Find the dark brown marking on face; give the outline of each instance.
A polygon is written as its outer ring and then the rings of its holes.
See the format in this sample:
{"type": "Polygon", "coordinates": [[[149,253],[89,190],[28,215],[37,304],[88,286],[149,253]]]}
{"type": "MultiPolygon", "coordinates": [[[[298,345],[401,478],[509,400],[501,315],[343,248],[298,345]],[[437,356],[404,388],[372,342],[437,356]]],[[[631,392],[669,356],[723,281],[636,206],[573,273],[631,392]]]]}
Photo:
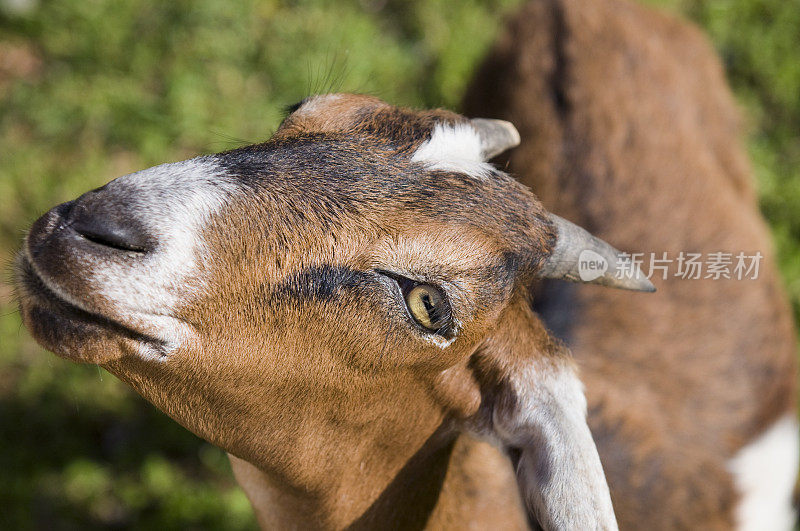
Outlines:
{"type": "Polygon", "coordinates": [[[373,276],[347,267],[341,266],[322,265],[308,268],[291,275],[276,286],[270,289],[271,295],[284,302],[287,296],[300,301],[309,299],[320,302],[325,302],[335,299],[340,292],[344,290],[356,289],[363,287],[371,281],[373,276]]]}

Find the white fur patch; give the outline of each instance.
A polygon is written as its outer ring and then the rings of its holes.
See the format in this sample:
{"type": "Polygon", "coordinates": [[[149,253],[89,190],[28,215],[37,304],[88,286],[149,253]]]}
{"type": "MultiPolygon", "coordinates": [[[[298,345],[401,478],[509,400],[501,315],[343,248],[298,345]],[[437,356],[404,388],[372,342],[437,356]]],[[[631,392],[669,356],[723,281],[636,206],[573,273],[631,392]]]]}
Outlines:
{"type": "Polygon", "coordinates": [[[199,287],[202,264],[197,262],[202,245],[200,233],[210,217],[222,207],[230,194],[237,192],[237,187],[224,173],[212,158],[199,157],[185,161],[161,165],[116,179],[107,185],[108,192],[127,198],[126,208],[157,240],[157,248],[142,261],[133,261],[133,267],[125,262],[104,264],[96,273],[95,280],[98,291],[129,311],[163,315],[170,314],[187,294],[185,287],[190,289],[199,287]]]}
{"type": "Polygon", "coordinates": [[[792,506],[792,495],[798,471],[798,464],[800,448],[800,438],[797,419],[792,414],[777,421],[765,432],[742,449],[729,463],[729,469],[741,496],[736,512],[737,527],[741,530],[754,531],[775,531],[792,529],[796,516],[792,506]]]}
{"type": "Polygon", "coordinates": [[[422,163],[432,170],[459,172],[477,178],[485,177],[491,174],[493,167],[482,160],[480,138],[477,132],[468,124],[445,125],[437,124],[433,130],[431,138],[422,144],[414,153],[411,160],[422,163]]]}
{"type": "MultiPolygon", "coordinates": [[[[210,157],[199,157],[185,161],[161,165],[121,177],[107,184],[104,191],[110,199],[119,203],[157,242],[154,250],[143,256],[135,256],[130,260],[109,260],[92,254],[76,257],[92,287],[91,299],[101,298],[113,314],[107,316],[165,343],[167,350],[178,346],[190,336],[191,331],[183,323],[171,317],[183,301],[204,286],[205,246],[200,234],[211,216],[225,204],[227,198],[238,191],[238,187],[210,157]]],[[[43,282],[63,299],[91,313],[95,309],[77,293],[70,293],[37,270],[43,282]]],[[[158,353],[152,353],[143,345],[142,356],[158,358],[158,353]]]]}

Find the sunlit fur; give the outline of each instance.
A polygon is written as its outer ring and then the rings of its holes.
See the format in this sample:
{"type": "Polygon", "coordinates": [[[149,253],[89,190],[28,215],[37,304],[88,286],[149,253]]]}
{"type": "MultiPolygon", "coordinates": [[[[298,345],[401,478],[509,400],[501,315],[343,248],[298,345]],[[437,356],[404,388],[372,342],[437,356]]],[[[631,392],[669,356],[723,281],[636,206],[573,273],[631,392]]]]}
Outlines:
{"type": "Polygon", "coordinates": [[[193,432],[225,449],[264,527],[374,528],[390,522],[397,527],[524,529],[530,519],[616,528],[602,468],[585,422],[585,399],[567,350],[552,340],[530,308],[528,288],[553,248],[556,235],[548,214],[528,189],[479,160],[480,143],[441,143],[441,134],[473,135],[468,119],[450,112],[401,109],[364,95],[317,96],[300,103],[269,142],[127,176],[49,212],[34,225],[18,261],[23,320],[43,346],[71,359],[99,363],[193,432]],[[396,277],[436,286],[450,305],[451,322],[446,335],[421,327],[410,315],[396,277]],[[141,251],[121,249],[79,232],[95,216],[111,216],[148,235],[141,251]],[[420,156],[433,144],[436,156],[420,156]],[[471,160],[471,166],[441,162],[471,160]],[[131,303],[143,310],[130,317],[131,303]],[[520,467],[516,475],[507,451],[520,467]]]}

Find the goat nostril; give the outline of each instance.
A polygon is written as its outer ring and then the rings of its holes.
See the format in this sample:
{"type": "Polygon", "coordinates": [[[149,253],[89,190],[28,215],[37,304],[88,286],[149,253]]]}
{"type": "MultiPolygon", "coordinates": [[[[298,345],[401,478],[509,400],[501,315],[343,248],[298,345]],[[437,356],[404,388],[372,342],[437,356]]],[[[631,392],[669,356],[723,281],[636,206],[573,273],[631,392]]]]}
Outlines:
{"type": "Polygon", "coordinates": [[[144,253],[148,251],[148,242],[144,233],[132,225],[113,220],[91,218],[76,220],[72,225],[72,229],[86,239],[96,244],[119,250],[144,253]]]}

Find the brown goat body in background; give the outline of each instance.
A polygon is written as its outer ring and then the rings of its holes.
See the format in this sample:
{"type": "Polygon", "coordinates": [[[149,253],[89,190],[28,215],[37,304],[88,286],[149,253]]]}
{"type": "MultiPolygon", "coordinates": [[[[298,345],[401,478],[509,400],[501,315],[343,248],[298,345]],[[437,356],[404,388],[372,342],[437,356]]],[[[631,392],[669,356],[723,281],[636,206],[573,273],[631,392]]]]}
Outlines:
{"type": "Polygon", "coordinates": [[[789,498],[797,467],[795,335],[790,310],[777,274],[768,229],[759,212],[749,164],[740,137],[739,117],[719,60],[703,35],[691,25],[623,0],[549,0],[530,3],[513,18],[479,70],[465,100],[465,114],[498,117],[515,123],[522,137],[522,145],[510,154],[508,170],[536,193],[547,209],[562,215],[621,248],[676,257],[682,252],[759,251],[766,256],[758,280],[653,278],[659,292],[649,296],[626,297],[621,292],[545,282],[534,293],[534,307],[548,325],[573,351],[586,387],[590,425],[603,463],[621,529],[726,529],[735,524],[745,529],[774,529],[792,526],[789,498]]]}

